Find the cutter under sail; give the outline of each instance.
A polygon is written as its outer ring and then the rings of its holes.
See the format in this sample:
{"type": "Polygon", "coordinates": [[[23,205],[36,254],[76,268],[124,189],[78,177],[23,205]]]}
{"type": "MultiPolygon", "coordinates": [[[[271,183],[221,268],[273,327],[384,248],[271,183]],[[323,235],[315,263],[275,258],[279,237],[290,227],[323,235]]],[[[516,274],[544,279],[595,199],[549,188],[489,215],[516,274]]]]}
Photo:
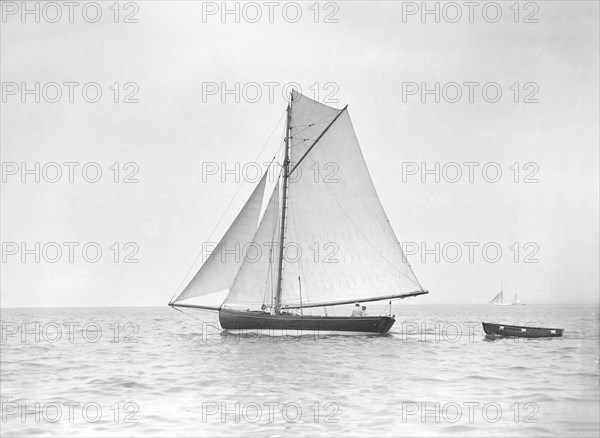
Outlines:
{"type": "Polygon", "coordinates": [[[410,297],[428,293],[420,284],[410,266],[383,209],[364,159],[346,107],[339,110],[317,102],[294,91],[288,106],[282,170],[260,219],[268,170],[217,247],[190,282],[170,305],[177,307],[212,307],[185,303],[190,299],[225,290],[229,291],[219,310],[221,326],[226,329],[284,329],[292,326],[301,330],[353,331],[386,333],[394,322],[393,316],[362,317],[341,317],[305,315],[303,309],[410,297]]]}

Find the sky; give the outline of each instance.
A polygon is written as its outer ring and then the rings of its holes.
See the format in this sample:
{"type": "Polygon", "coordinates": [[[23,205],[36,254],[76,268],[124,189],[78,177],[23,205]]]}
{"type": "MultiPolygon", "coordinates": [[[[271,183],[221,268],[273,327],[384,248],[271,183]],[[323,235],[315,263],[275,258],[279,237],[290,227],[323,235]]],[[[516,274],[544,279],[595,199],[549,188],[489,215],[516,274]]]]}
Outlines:
{"type": "MultiPolygon", "coordinates": [[[[237,4],[240,12],[222,15],[222,2],[137,1],[111,8],[112,2],[100,4],[102,15],[85,1],[71,13],[61,2],[53,9],[39,2],[39,24],[34,13],[22,16],[21,2],[2,2],[1,57],[2,264],[1,307],[124,306],[164,306],[181,285],[206,241],[217,241],[253,189],[253,183],[220,171],[270,161],[281,145],[286,91],[293,85],[309,97],[348,110],[382,204],[418,278],[430,294],[410,301],[416,304],[483,304],[494,298],[502,282],[506,294],[518,293],[523,303],[597,303],[599,294],[599,19],[597,1],[552,1],[499,3],[501,16],[492,6],[473,10],[429,1],[440,13],[421,15],[421,2],[281,2],[271,12],[265,3],[237,4]],[[213,162],[220,169],[215,176],[206,172],[213,162]]],[[[34,12],[37,1],[26,4],[34,12]]]]}

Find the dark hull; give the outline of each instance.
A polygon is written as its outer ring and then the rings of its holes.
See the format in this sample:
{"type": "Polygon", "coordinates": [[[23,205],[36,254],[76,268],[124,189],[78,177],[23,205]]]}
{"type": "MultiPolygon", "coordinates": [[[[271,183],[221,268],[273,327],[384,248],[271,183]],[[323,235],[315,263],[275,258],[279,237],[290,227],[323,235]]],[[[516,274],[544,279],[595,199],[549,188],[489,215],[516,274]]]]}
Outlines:
{"type": "Polygon", "coordinates": [[[271,315],[265,312],[253,311],[240,311],[228,309],[220,309],[219,314],[220,323],[223,329],[230,330],[272,332],[282,332],[289,335],[296,335],[309,334],[315,332],[325,332],[329,334],[357,332],[355,333],[366,333],[383,334],[388,332],[395,322],[394,317],[382,316],[347,317],[313,316],[303,316],[288,314],[271,315]]]}
{"type": "Polygon", "coordinates": [[[487,335],[494,335],[508,337],[538,338],[543,337],[561,337],[563,334],[563,329],[532,327],[527,327],[507,325],[500,324],[482,323],[484,331],[487,335]]]}

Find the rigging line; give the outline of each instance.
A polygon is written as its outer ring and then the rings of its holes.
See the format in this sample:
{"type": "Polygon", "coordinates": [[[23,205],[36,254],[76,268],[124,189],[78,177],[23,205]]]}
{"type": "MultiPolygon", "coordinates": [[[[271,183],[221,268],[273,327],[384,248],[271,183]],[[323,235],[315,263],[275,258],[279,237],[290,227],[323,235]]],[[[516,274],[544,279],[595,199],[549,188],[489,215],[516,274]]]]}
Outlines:
{"type": "MultiPolygon", "coordinates": [[[[242,188],[246,182],[245,179],[240,185],[223,213],[219,219],[217,223],[211,232],[209,236],[208,241],[210,241],[214,233],[218,227],[234,201],[242,188]]],[[[178,286],[175,291],[169,302],[169,304],[173,302],[173,300],[178,293],[182,286],[185,282],[193,268],[197,262],[202,253],[202,250],[196,257],[178,286]]],[[[280,123],[287,110],[282,113],[280,118],[269,136],[269,137],[261,149],[254,161],[257,161],[269,142],[280,123]]],[[[267,169],[268,173],[270,166],[273,162],[273,159],[267,169]]]]}
{"type": "Polygon", "coordinates": [[[204,320],[199,318],[195,316],[190,313],[187,313],[180,309],[174,306],[171,306],[171,307],[187,316],[200,321],[204,322],[204,320]]]}
{"type": "Polygon", "coordinates": [[[338,119],[347,109],[348,105],[346,105],[343,109],[339,111],[335,117],[320,134],[316,140],[313,143],[306,151],[294,166],[289,173],[290,176],[300,164],[312,150],[319,142],[328,131],[331,127],[338,119]]]}
{"type": "MultiPolygon", "coordinates": [[[[263,295],[263,300],[262,304],[264,305],[266,300],[267,293],[269,285],[269,281],[271,274],[271,265],[269,264],[267,275],[267,277],[265,281],[265,287],[263,295]]],[[[270,249],[269,252],[269,260],[271,257],[272,249],[270,249]]]]}
{"type": "MultiPolygon", "coordinates": [[[[267,272],[267,277],[265,280],[265,287],[263,295],[263,300],[262,304],[264,305],[266,300],[267,294],[269,287],[269,279],[270,281],[272,274],[271,270],[272,272],[270,261],[269,264],[267,272]]],[[[272,246],[269,250],[269,260],[271,260],[272,252],[272,246]]]]}
{"type": "Polygon", "coordinates": [[[310,108],[310,113],[309,113],[307,118],[310,120],[315,112],[320,111],[321,109],[320,105],[327,106],[325,105],[320,103],[313,99],[311,99],[306,96],[309,100],[312,100],[318,104],[316,105],[312,105],[308,108],[310,108]]]}
{"type": "MultiPolygon", "coordinates": [[[[320,124],[325,123],[330,121],[326,119],[329,119],[336,116],[335,114],[331,115],[327,115],[316,121],[305,125],[290,126],[290,140],[293,139],[294,135],[297,135],[312,126],[316,124],[320,124]],[[305,129],[298,130],[298,126],[303,126],[305,129]],[[294,134],[293,130],[296,128],[297,132],[294,134]]],[[[307,117],[309,120],[313,115],[317,110],[317,108],[313,107],[307,117]]],[[[290,151],[291,148],[299,145],[301,143],[294,144],[290,141],[290,151]]],[[[328,107],[333,110],[337,110],[334,108],[328,107]]]]}
{"type": "Polygon", "coordinates": [[[296,147],[305,144],[310,141],[314,142],[317,140],[314,138],[303,138],[295,139],[292,137],[289,138],[296,141],[296,143],[295,144],[291,144],[290,147],[296,147]]]}
{"type": "MultiPolygon", "coordinates": [[[[380,316],[382,316],[386,311],[389,306],[390,308],[391,303],[391,299],[389,302],[383,310],[379,315],[380,316]]],[[[391,307],[390,309],[390,315],[391,313],[391,307]]]]}
{"type": "Polygon", "coordinates": [[[299,131],[294,134],[296,135],[301,133],[311,127],[318,124],[323,124],[329,121],[330,120],[326,120],[329,119],[335,116],[335,113],[334,115],[330,115],[326,116],[321,119],[316,121],[309,124],[306,124],[296,125],[291,129],[299,129],[297,128],[302,127],[305,129],[297,130],[299,131]]]}
{"type": "MultiPolygon", "coordinates": [[[[314,125],[321,124],[332,121],[327,119],[330,119],[338,114],[336,114],[336,115],[332,115],[324,117],[324,118],[319,121],[306,125],[307,127],[295,133],[292,132],[292,135],[290,135],[290,139],[292,140],[297,139],[294,137],[296,137],[310,127],[314,125]]],[[[296,144],[291,144],[291,147],[298,146],[299,144],[304,142],[308,140],[315,140],[310,138],[308,139],[300,139],[300,142],[296,144]]],[[[296,127],[292,127],[292,131],[294,128],[298,128],[296,127]]],[[[299,125],[302,126],[304,125],[299,125]]]]}
{"type": "MultiPolygon", "coordinates": [[[[278,227],[277,221],[274,221],[274,225],[273,230],[271,234],[271,244],[269,250],[269,257],[268,266],[267,277],[265,281],[265,290],[263,296],[263,304],[265,304],[266,299],[269,286],[269,281],[271,281],[271,288],[273,281],[273,268],[272,270],[273,260],[272,256],[273,254],[273,245],[275,238],[276,231],[278,227]]],[[[278,209],[273,209],[272,217],[277,217],[277,213],[278,209]]],[[[276,184],[276,188],[278,188],[279,180],[276,184]]],[[[278,178],[279,179],[281,178],[281,174],[278,178]]]]}
{"type": "MultiPolygon", "coordinates": [[[[326,119],[330,118],[331,117],[335,117],[335,113],[334,115],[328,115],[323,117],[315,122],[307,124],[308,125],[300,125],[290,126],[290,137],[292,138],[295,134],[293,133],[293,129],[298,127],[299,126],[303,126],[304,128],[303,130],[299,130],[296,134],[296,135],[302,132],[312,125],[320,123],[325,123],[326,119]]],[[[313,106],[310,112],[307,116],[307,119],[311,120],[310,119],[315,112],[317,111],[317,107],[313,106]]],[[[337,109],[329,107],[327,107],[335,110],[337,109]]],[[[291,148],[292,144],[291,146],[290,144],[290,150],[291,148]]]]}
{"type": "MultiPolygon", "coordinates": [[[[391,261],[380,252],[362,232],[360,228],[355,224],[345,210],[340,204],[335,196],[329,188],[327,182],[324,185],[336,203],[340,208],[343,214],[347,217],[350,222],[363,238],[390,266],[400,274],[404,275],[404,273],[394,266],[391,261]]],[[[416,285],[422,290],[423,289],[417,279],[416,285]]],[[[313,158],[309,154],[309,157],[314,164],[316,164],[313,158]]],[[[403,252],[402,251],[403,258],[407,259],[403,252]]],[[[413,283],[415,283],[412,279],[408,279],[413,283]]]]}
{"type": "MultiPolygon", "coordinates": [[[[273,222],[273,228],[271,236],[271,252],[276,238],[277,232],[279,228],[280,224],[279,213],[279,205],[277,205],[277,208],[273,210],[273,215],[275,218],[273,222]]],[[[269,268],[271,271],[271,278],[270,276],[271,284],[271,306],[275,305],[274,304],[274,288],[276,281],[275,272],[272,268],[274,264],[274,258],[269,258],[269,268]]],[[[279,194],[280,196],[279,189],[281,180],[283,176],[283,172],[280,172],[276,186],[278,193],[278,197],[277,202],[280,203],[279,194]]],[[[277,265],[277,269],[279,268],[277,265]]]]}
{"type": "MultiPolygon", "coordinates": [[[[309,127],[315,124],[322,123],[327,119],[336,115],[334,114],[330,115],[327,115],[313,122],[305,124],[302,124],[294,125],[294,127],[309,127]]],[[[311,110],[311,115],[317,110],[315,109],[311,110]]],[[[332,107],[328,107],[333,110],[338,111],[340,111],[332,107]]]]}
{"type": "MultiPolygon", "coordinates": [[[[289,202],[291,213],[291,220],[294,232],[296,243],[298,243],[298,229],[296,225],[294,212],[296,211],[294,202],[289,202]]],[[[302,278],[306,279],[306,275],[303,268],[302,259],[302,255],[298,262],[299,268],[302,278]]],[[[309,303],[310,299],[308,292],[308,288],[306,282],[305,283],[306,297],[309,303]]],[[[299,290],[300,296],[300,301],[302,301],[302,292],[303,291],[299,290]]],[[[312,311],[309,312],[312,314],[312,311]]]]}

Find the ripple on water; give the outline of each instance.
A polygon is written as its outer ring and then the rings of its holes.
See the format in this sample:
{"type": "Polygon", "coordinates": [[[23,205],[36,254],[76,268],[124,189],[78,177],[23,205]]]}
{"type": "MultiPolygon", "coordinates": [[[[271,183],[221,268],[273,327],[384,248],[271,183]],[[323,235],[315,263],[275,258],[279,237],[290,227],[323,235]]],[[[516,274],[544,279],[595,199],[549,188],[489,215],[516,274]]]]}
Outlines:
{"type": "MultiPolygon", "coordinates": [[[[178,436],[218,435],[271,436],[294,435],[461,436],[488,434],[499,436],[598,436],[598,338],[588,334],[598,332],[598,317],[590,317],[588,309],[578,307],[527,306],[519,311],[519,320],[552,322],[566,327],[569,337],[526,342],[504,339],[489,341],[482,334],[450,343],[435,337],[435,324],[478,322],[497,309],[481,306],[402,306],[403,320],[427,324],[424,333],[412,334],[398,324],[387,337],[329,337],[316,340],[311,336],[292,340],[201,334],[202,322],[168,309],[54,309],[52,317],[83,324],[93,320],[107,325],[115,321],[134,321],[140,328],[135,344],[102,340],[96,344],[84,343],[30,344],[12,340],[3,344],[1,354],[2,402],[48,402],[99,403],[111,419],[113,403],[135,402],[139,408],[137,424],[101,420],[95,424],[79,421],[54,424],[24,424],[14,419],[3,424],[3,436],[178,436]],[[538,424],[502,420],[493,425],[478,416],[472,421],[430,423],[415,415],[403,421],[406,405],[419,406],[423,403],[497,403],[507,413],[515,403],[536,403],[538,424]],[[298,403],[304,416],[296,423],[283,421],[280,410],[273,422],[222,422],[219,414],[201,420],[206,403],[238,403],[274,404],[298,403]],[[327,402],[336,407],[335,423],[323,422],[327,402]],[[319,421],[313,421],[315,405],[320,411],[319,421]]],[[[29,314],[10,314],[10,320],[43,320],[45,310],[28,310],[29,314]]],[[[218,322],[214,314],[204,313],[204,322],[218,322]]]]}

